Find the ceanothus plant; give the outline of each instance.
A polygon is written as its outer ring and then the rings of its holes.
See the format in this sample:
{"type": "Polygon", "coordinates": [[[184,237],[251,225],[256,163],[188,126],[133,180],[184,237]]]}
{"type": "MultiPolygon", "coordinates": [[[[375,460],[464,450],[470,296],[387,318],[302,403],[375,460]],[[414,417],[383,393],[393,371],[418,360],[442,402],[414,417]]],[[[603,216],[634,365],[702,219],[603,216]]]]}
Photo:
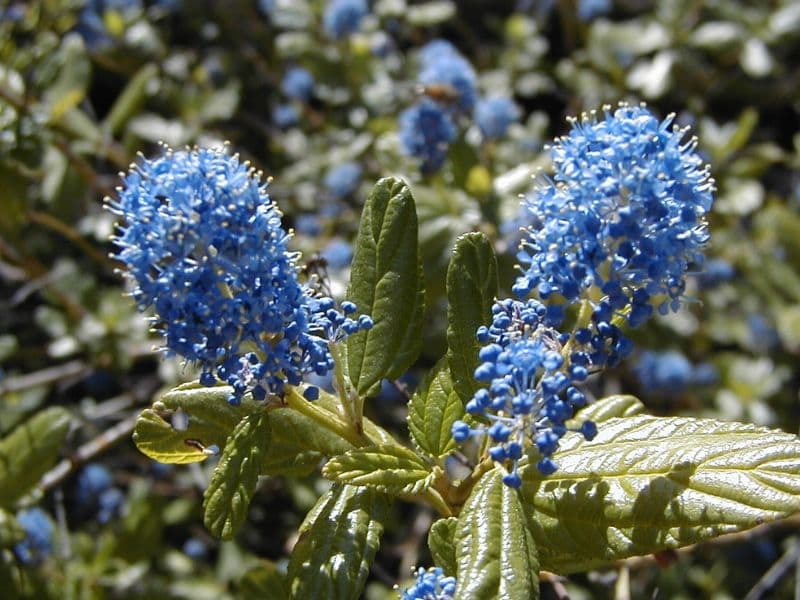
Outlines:
{"type": "Polygon", "coordinates": [[[414,199],[406,183],[392,176],[377,182],[365,205],[355,243],[347,298],[337,305],[313,277],[306,281],[280,216],[258,175],[224,149],[168,150],[133,167],[111,208],[122,217],[115,256],[128,267],[134,298],[142,309],[153,309],[153,325],[164,335],[164,349],[198,367],[199,381],[169,390],[139,417],[134,436],[140,451],[164,463],[192,463],[221,454],[204,498],[205,522],[212,534],[230,539],[244,522],[260,476],[306,476],[320,467],[332,485],[304,520],[285,573],[269,572],[276,593],[295,598],[357,598],[362,593],[391,502],[410,500],[429,504],[438,514],[427,539],[435,566],[415,570],[416,583],[400,593],[404,600],[439,599],[538,598],[540,570],[568,574],[625,558],[689,545],[800,511],[800,442],[795,436],[744,424],[692,418],[647,416],[636,397],[614,396],[591,401],[586,387],[592,377],[627,357],[633,346],[625,333],[658,312],[678,310],[684,300],[684,276],[701,267],[714,184],[684,131],[654,117],[645,107],[623,105],[573,121],[570,133],[551,147],[555,176],[524,199],[525,226],[513,299],[500,297],[497,262],[489,239],[481,233],[467,233],[456,242],[447,274],[447,351],[408,403],[409,445],[364,416],[364,403],[380,389],[382,380],[399,378],[418,359],[424,322],[424,289],[414,199]],[[305,382],[307,375],[332,373],[332,393],[305,382]],[[457,477],[448,466],[453,456],[469,469],[457,477]]]}

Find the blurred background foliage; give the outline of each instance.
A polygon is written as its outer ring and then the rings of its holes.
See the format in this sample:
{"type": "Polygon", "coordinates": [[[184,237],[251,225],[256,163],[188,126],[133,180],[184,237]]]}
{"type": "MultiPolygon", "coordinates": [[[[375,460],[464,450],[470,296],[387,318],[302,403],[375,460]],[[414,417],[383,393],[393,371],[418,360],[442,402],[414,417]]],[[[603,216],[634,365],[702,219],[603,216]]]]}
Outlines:
{"type": "MultiPolygon", "coordinates": [[[[282,566],[303,516],[328,484],[318,476],[262,479],[246,525],[234,542],[216,542],[202,527],[201,505],[210,465],[165,466],[150,462],[130,442],[132,417],[161,391],[196,376],[191,367],[160,356],[144,317],[138,315],[109,256],[113,217],[101,208],[138,152],[157,154],[159,141],[175,147],[227,143],[272,180],[270,193],[295,231],[293,244],[339,297],[344,291],[353,237],[366,191],[378,177],[398,173],[411,182],[418,204],[429,310],[424,356],[399,382],[387,382],[368,410],[389,428],[403,429],[407,397],[444,349],[444,275],[454,239],[464,231],[483,230],[495,243],[509,284],[519,226],[518,201],[548,169],[546,141],[567,131],[565,118],[621,101],[642,102],[695,133],[718,185],[707,269],[691,279],[685,309],[634,332],[639,354],[589,387],[596,396],[619,392],[638,394],[653,413],[702,415],[743,420],[799,432],[800,315],[800,3],[796,1],[678,0],[465,0],[349,2],[366,9],[364,16],[333,14],[342,0],[154,0],[0,0],[0,553],[0,591],[3,598],[269,598],[269,571],[282,566]],[[453,43],[477,101],[476,109],[451,106],[465,97],[427,73],[423,45],[440,37],[453,43]],[[423,104],[451,119],[439,142],[414,137],[428,131],[403,113],[423,104]]],[[[566,589],[573,598],[686,598],[795,597],[790,572],[800,553],[795,533],[787,524],[725,543],[542,584],[546,598],[566,589]]],[[[424,542],[432,516],[423,507],[397,504],[365,595],[369,599],[393,598],[392,584],[409,578],[411,566],[431,563],[424,542]]]]}

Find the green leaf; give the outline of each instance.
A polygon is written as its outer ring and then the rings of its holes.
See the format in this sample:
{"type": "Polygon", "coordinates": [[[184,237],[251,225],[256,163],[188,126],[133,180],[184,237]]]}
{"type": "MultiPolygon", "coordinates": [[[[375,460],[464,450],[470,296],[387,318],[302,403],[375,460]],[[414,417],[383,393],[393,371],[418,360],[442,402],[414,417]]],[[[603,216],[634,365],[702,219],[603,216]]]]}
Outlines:
{"type": "Polygon", "coordinates": [[[446,360],[442,360],[429,378],[413,396],[409,405],[408,423],[410,432],[414,441],[420,449],[434,457],[442,457],[455,448],[455,442],[452,438],[451,429],[453,422],[464,417],[464,406],[459,396],[453,388],[446,360]]]}
{"type": "Polygon", "coordinates": [[[134,429],[133,439],[138,449],[147,456],[162,463],[183,464],[202,461],[215,454],[208,447],[217,446],[221,451],[225,447],[228,437],[243,417],[254,412],[258,406],[254,401],[245,398],[240,406],[231,406],[227,400],[231,392],[230,386],[205,387],[196,382],[179,386],[163,395],[150,409],[146,409],[140,414],[134,429]]]}
{"type": "Polygon", "coordinates": [[[91,65],[82,40],[78,35],[69,35],[64,38],[55,58],[58,64],[58,74],[55,80],[48,88],[41,99],[47,108],[52,122],[58,122],[69,111],[84,100],[90,81],[91,65]]]}
{"type": "Polygon", "coordinates": [[[260,565],[247,571],[239,582],[239,588],[235,597],[239,600],[286,600],[288,593],[285,575],[279,571],[274,563],[262,560],[260,565]]]}
{"type": "Polygon", "coordinates": [[[310,512],[300,529],[300,537],[292,552],[288,569],[292,599],[323,598],[332,600],[359,599],[378,548],[388,508],[388,500],[384,495],[368,488],[337,484],[321,498],[310,512]]]}
{"type": "Polygon", "coordinates": [[[483,476],[471,493],[458,518],[455,535],[456,558],[457,564],[456,576],[458,580],[455,599],[523,598],[538,599],[539,593],[537,549],[528,527],[519,492],[502,483],[502,471],[494,469],[483,476]]]}
{"type": "Polygon", "coordinates": [[[231,539],[246,518],[249,505],[256,488],[264,456],[268,449],[270,437],[270,419],[266,413],[248,415],[237,424],[227,443],[204,496],[204,523],[212,534],[223,539],[231,539]]]}
{"type": "Polygon", "coordinates": [[[25,531],[12,514],[1,508],[0,509],[0,549],[4,548],[8,548],[25,538],[25,531]]]}
{"type": "Polygon", "coordinates": [[[554,458],[560,469],[546,478],[531,466],[524,467],[522,491],[543,569],[564,573],[589,569],[615,560],[693,544],[724,534],[739,531],[800,511],[800,441],[796,436],[743,424],[691,418],[663,418],[642,415],[611,419],[603,423],[596,438],[589,443],[578,434],[567,434],[554,458]]]}
{"type": "Polygon", "coordinates": [[[152,62],[141,67],[130,80],[124,89],[117,97],[103,123],[103,128],[112,135],[116,134],[124,124],[140,110],[146,99],[148,86],[152,85],[158,74],[158,66],[152,62]]]}
{"type": "Polygon", "coordinates": [[[636,397],[629,395],[613,395],[598,400],[580,410],[575,417],[575,421],[578,423],[588,420],[593,421],[598,424],[607,421],[612,418],[618,418],[631,417],[643,413],[645,409],[644,405],[636,397]]]}
{"type": "Polygon", "coordinates": [[[341,483],[374,487],[379,490],[391,493],[415,494],[428,485],[432,477],[431,468],[416,454],[411,450],[395,444],[382,444],[382,445],[359,448],[333,458],[324,466],[323,475],[328,478],[341,483]]]}
{"type": "Polygon", "coordinates": [[[358,393],[363,396],[377,393],[382,378],[398,378],[415,360],[421,348],[421,333],[424,308],[424,282],[418,248],[418,228],[414,200],[407,184],[396,178],[389,177],[379,180],[370,194],[363,211],[356,242],[347,297],[357,304],[359,311],[372,317],[375,326],[368,331],[363,331],[349,337],[346,344],[349,377],[358,393]]]}
{"type": "Polygon", "coordinates": [[[8,435],[0,441],[0,507],[10,507],[19,499],[31,490],[54,464],[68,432],[70,421],[70,415],[64,408],[53,407],[41,411],[17,427],[8,435]]]}
{"type": "Polygon", "coordinates": [[[479,363],[478,354],[480,347],[476,339],[476,332],[479,326],[491,323],[491,308],[498,291],[498,266],[491,243],[483,233],[470,233],[462,236],[457,240],[447,271],[448,324],[447,331],[448,352],[447,357],[454,388],[464,403],[468,402],[480,387],[473,376],[479,363]]]}
{"type": "Polygon", "coordinates": [[[446,575],[454,577],[457,571],[455,540],[455,534],[458,521],[458,517],[449,517],[437,520],[432,525],[428,535],[428,545],[435,565],[442,568],[446,575]]]}

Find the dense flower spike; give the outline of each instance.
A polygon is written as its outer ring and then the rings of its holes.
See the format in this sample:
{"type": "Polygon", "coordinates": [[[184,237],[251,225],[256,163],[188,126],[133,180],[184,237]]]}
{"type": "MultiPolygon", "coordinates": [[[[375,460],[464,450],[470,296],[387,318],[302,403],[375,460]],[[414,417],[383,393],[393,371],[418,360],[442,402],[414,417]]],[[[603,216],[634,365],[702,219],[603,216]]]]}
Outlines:
{"type": "Polygon", "coordinates": [[[701,265],[708,236],[704,214],[712,207],[713,182],[695,149],[696,140],[682,141],[686,131],[673,127],[671,116],[660,123],[645,107],[621,105],[614,113],[607,111],[601,120],[589,115],[574,123],[570,133],[557,141],[551,152],[555,168],[555,183],[538,190],[525,201],[524,207],[530,224],[517,256],[524,269],[513,290],[520,298],[535,290],[543,300],[558,294],[569,303],[589,297],[593,300],[595,323],[610,322],[615,315],[625,315],[629,324],[636,327],[651,315],[654,304],[662,313],[678,309],[685,287],[684,277],[690,265],[701,265]]]}
{"type": "Polygon", "coordinates": [[[451,600],[454,598],[456,586],[456,578],[445,576],[443,570],[438,567],[428,569],[420,568],[414,573],[417,579],[415,584],[401,593],[400,600],[451,600]]]}
{"type": "Polygon", "coordinates": [[[270,199],[256,173],[224,150],[202,149],[174,152],[168,149],[158,159],[140,161],[125,177],[118,200],[109,202],[110,209],[123,216],[126,222],[115,240],[119,248],[116,258],[125,264],[134,283],[133,296],[141,309],[155,306],[154,326],[164,334],[166,349],[198,364],[202,370],[201,383],[212,386],[218,377],[235,388],[230,401],[237,402],[246,391],[252,391],[255,399],[281,393],[285,384],[297,385],[306,373],[326,374],[334,365],[327,343],[372,324],[367,316],[355,321],[336,309],[331,298],[320,298],[298,280],[297,256],[286,248],[289,236],[281,225],[281,214],[270,199]]]}
{"type": "MultiPolygon", "coordinates": [[[[475,372],[475,378],[489,386],[478,391],[466,406],[468,413],[488,419],[491,424],[472,427],[462,421],[455,421],[452,430],[453,439],[462,443],[472,436],[488,434],[495,445],[489,448],[489,454],[494,461],[511,467],[503,480],[510,487],[519,487],[522,482],[516,465],[530,445],[535,445],[541,456],[537,466],[542,473],[551,474],[557,467],[550,457],[557,448],[559,439],[567,432],[565,422],[573,416],[574,409],[586,403],[585,395],[575,386],[586,379],[592,366],[591,355],[584,350],[585,341],[561,334],[552,327],[561,320],[560,310],[546,307],[535,300],[521,301],[506,299],[494,303],[492,325],[478,328],[477,339],[483,346],[479,353],[481,363],[475,372]],[[571,350],[565,358],[564,346],[569,342],[571,350]]],[[[588,440],[595,435],[594,423],[586,421],[580,430],[588,440]]]]}
{"type": "Polygon", "coordinates": [[[456,138],[456,128],[451,117],[440,107],[432,101],[425,100],[405,110],[400,116],[400,140],[403,150],[408,154],[422,159],[421,170],[426,173],[437,171],[442,165],[447,155],[448,145],[456,138]]]}

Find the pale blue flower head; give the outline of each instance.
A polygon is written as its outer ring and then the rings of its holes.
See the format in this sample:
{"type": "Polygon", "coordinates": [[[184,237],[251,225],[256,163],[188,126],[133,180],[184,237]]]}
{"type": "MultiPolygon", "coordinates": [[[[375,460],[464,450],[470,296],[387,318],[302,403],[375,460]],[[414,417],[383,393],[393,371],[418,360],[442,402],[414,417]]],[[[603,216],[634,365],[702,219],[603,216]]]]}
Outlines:
{"type": "Polygon", "coordinates": [[[695,149],[696,140],[685,140],[685,130],[672,126],[672,117],[660,121],[644,107],[622,105],[614,111],[606,110],[600,119],[591,114],[573,122],[572,130],[550,149],[555,169],[554,182],[535,191],[524,202],[524,212],[529,224],[518,255],[523,270],[513,289],[520,298],[535,291],[540,298],[561,297],[569,304],[585,297],[590,287],[599,290],[602,300],[592,293],[595,322],[610,322],[615,315],[623,316],[635,327],[651,316],[654,307],[663,313],[680,307],[689,266],[697,267],[704,263],[703,251],[709,238],[705,216],[713,203],[713,181],[695,149]]]}
{"type": "Polygon", "coordinates": [[[108,205],[126,220],[115,240],[119,249],[116,258],[126,265],[133,287],[133,296],[140,308],[155,307],[154,327],[163,333],[167,350],[199,365],[202,370],[201,383],[212,386],[218,378],[234,387],[231,401],[236,403],[247,390],[258,399],[282,392],[285,384],[297,385],[306,373],[324,374],[334,366],[327,346],[330,340],[357,330],[361,326],[335,309],[332,299],[321,297],[298,280],[297,254],[288,251],[289,236],[281,225],[281,213],[270,199],[257,173],[225,150],[199,149],[174,152],[168,149],[159,158],[139,161],[126,176],[117,200],[108,205]]]}

